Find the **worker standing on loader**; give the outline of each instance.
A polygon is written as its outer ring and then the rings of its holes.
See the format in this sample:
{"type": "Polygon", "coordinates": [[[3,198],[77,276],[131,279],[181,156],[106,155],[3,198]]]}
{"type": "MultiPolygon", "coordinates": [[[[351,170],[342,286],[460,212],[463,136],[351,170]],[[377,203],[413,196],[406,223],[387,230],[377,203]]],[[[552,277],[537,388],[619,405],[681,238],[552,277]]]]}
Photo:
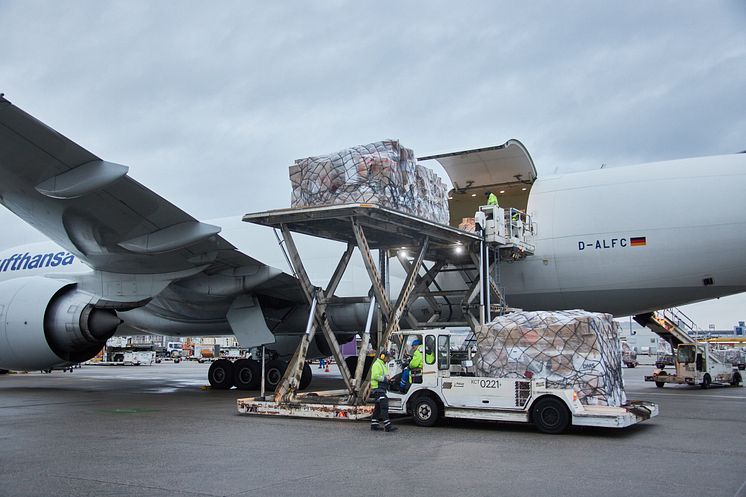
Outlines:
{"type": "Polygon", "coordinates": [[[484,195],[488,197],[487,201],[487,205],[493,205],[497,207],[499,207],[498,200],[497,196],[493,193],[490,191],[488,191],[484,193],[486,194],[484,195]]]}
{"type": "Polygon", "coordinates": [[[388,412],[388,399],[386,389],[388,382],[388,369],[387,362],[391,356],[390,352],[386,349],[382,349],[378,357],[371,367],[371,396],[375,403],[375,407],[371,419],[371,430],[376,431],[381,430],[381,423],[385,432],[393,432],[399,428],[392,426],[388,412]]]}

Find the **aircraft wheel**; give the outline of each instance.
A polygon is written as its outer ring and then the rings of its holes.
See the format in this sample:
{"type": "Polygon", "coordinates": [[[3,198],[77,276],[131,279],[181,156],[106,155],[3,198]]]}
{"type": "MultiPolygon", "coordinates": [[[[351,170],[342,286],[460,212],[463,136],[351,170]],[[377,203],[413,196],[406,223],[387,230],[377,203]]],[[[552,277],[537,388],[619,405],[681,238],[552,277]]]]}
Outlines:
{"type": "Polygon", "coordinates": [[[711,378],[709,374],[705,374],[703,378],[702,382],[700,385],[702,389],[707,389],[710,387],[711,383],[711,378]]]}
{"type": "Polygon", "coordinates": [[[541,432],[549,434],[559,434],[566,430],[570,423],[570,415],[566,407],[559,399],[548,397],[550,398],[542,398],[536,401],[531,410],[533,421],[536,426],[541,432]]]}
{"type": "Polygon", "coordinates": [[[431,427],[437,422],[439,415],[438,407],[435,401],[430,397],[423,395],[411,401],[412,405],[411,410],[414,422],[419,426],[427,427],[431,427]]]}
{"type": "Polygon", "coordinates": [[[212,388],[220,390],[230,389],[233,385],[233,363],[225,359],[221,359],[212,363],[208,372],[208,380],[212,388]]]}
{"type": "MultiPolygon", "coordinates": [[[[345,362],[351,375],[354,376],[358,361],[358,356],[350,356],[345,358],[345,362]]],[[[363,379],[367,378],[368,373],[375,359],[375,358],[367,356],[366,355],[363,370],[363,379]]]]}
{"type": "Polygon", "coordinates": [[[275,390],[282,378],[287,367],[287,362],[278,359],[269,361],[266,365],[265,374],[265,385],[268,390],[275,390]]]}
{"type": "Polygon", "coordinates": [[[249,359],[240,359],[233,363],[233,384],[240,390],[255,390],[259,387],[261,379],[261,367],[256,361],[249,359]]]}
{"type": "Polygon", "coordinates": [[[303,369],[302,374],[300,379],[299,390],[305,390],[309,386],[312,380],[313,376],[312,370],[308,363],[305,363],[303,369]]]}

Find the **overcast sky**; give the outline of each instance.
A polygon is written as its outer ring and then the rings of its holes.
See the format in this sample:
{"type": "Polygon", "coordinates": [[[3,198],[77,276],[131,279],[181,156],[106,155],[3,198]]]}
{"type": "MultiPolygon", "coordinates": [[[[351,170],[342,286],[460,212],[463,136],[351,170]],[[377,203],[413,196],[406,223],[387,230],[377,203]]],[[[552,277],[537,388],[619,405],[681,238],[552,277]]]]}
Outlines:
{"type": "MultiPolygon", "coordinates": [[[[130,166],[130,175],[201,220],[289,205],[287,169],[294,159],[386,138],[397,138],[420,155],[496,145],[514,137],[526,144],[540,175],[667,159],[737,152],[746,149],[746,3],[742,1],[585,1],[503,2],[387,2],[196,2],[0,1],[0,90],[9,100],[104,159],[130,166]]],[[[725,328],[746,317],[746,297],[738,296],[686,308],[699,322],[725,328]]],[[[40,238],[10,213],[2,210],[3,247],[40,238]]]]}

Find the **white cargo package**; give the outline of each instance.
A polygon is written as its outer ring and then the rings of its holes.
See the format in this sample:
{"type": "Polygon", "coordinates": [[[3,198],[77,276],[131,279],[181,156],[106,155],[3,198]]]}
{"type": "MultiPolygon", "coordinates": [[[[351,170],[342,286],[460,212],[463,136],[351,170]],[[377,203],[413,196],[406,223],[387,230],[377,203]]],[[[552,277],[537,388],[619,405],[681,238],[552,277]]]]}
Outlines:
{"type": "Polygon", "coordinates": [[[387,140],[349,148],[332,154],[299,159],[288,169],[292,188],[291,207],[312,207],[328,205],[363,203],[372,203],[447,225],[449,221],[447,186],[435,172],[418,164],[412,150],[401,146],[397,140],[387,140]]]}
{"type": "Polygon", "coordinates": [[[491,322],[476,329],[477,347],[476,365],[481,375],[487,377],[525,377],[546,378],[548,386],[561,388],[572,387],[578,392],[579,401],[587,405],[605,405],[618,407],[626,402],[622,378],[622,354],[617,325],[609,314],[595,313],[580,310],[517,312],[498,317],[491,322]]]}

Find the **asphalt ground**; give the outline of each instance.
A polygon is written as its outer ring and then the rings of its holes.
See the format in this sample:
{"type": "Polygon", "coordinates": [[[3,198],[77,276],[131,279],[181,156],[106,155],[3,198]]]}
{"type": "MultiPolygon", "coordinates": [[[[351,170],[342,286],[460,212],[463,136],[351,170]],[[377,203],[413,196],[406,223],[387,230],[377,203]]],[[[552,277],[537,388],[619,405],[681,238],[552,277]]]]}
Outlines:
{"type": "MultiPolygon", "coordinates": [[[[205,390],[207,365],[166,363],[152,366],[128,367],[85,366],[70,373],[0,375],[0,496],[238,496],[243,495],[302,496],[595,496],[746,496],[746,388],[714,388],[707,390],[683,386],[667,386],[661,390],[641,379],[653,369],[651,365],[625,370],[628,398],[658,402],[662,412],[657,418],[624,430],[575,428],[563,435],[543,435],[530,426],[479,422],[449,421],[432,428],[417,428],[408,417],[396,419],[397,433],[370,432],[367,422],[238,416],[235,401],[248,392],[205,390]]],[[[317,374],[311,388],[332,388],[340,384],[335,371],[317,374]]]]}

